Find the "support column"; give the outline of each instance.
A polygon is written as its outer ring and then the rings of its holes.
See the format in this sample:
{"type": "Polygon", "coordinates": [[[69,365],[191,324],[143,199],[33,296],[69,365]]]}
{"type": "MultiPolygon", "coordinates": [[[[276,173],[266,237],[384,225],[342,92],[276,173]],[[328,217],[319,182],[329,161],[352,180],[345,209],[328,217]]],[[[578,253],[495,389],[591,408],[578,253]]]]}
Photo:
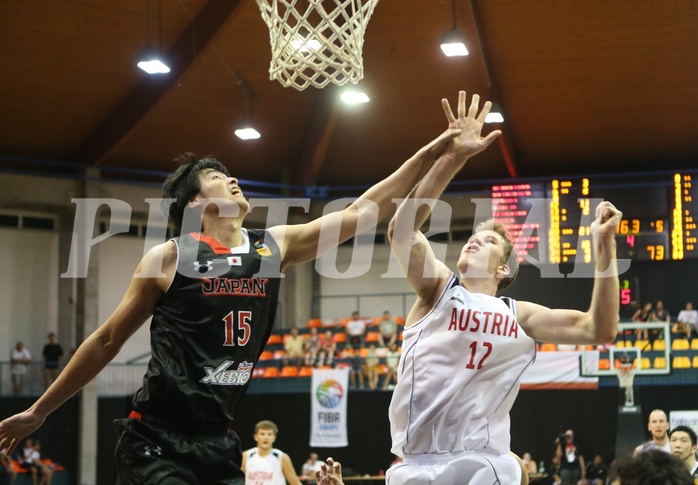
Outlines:
{"type": "MultiPolygon", "coordinates": [[[[97,465],[98,403],[97,380],[95,379],[84,387],[80,394],[80,407],[78,443],[79,462],[78,483],[82,485],[92,485],[97,483],[97,465]]],[[[76,337],[77,346],[98,328],[99,324],[98,317],[99,295],[99,263],[100,249],[98,244],[91,248],[91,255],[88,263],[87,277],[79,278],[76,283],[77,288],[76,337]]],[[[84,197],[96,197],[103,196],[99,190],[99,182],[84,182],[84,197]]],[[[79,239],[80,251],[86,251],[94,234],[82,234],[79,239]]],[[[88,177],[99,177],[99,170],[87,170],[88,177]]],[[[90,227],[85,221],[75,221],[78,228],[90,227]]],[[[98,230],[100,224],[95,224],[95,229],[98,230]]],[[[95,217],[99,218],[99,212],[95,217]]]]}

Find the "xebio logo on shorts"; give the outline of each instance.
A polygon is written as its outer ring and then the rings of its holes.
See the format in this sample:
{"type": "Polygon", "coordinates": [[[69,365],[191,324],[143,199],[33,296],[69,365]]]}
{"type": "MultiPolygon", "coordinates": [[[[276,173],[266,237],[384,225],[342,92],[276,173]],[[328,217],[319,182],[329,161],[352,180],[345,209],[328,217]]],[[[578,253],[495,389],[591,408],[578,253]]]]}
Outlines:
{"type": "Polygon", "coordinates": [[[226,370],[235,362],[227,360],[215,368],[206,366],[204,368],[206,376],[199,381],[201,383],[215,385],[231,386],[234,385],[245,385],[249,380],[251,376],[253,367],[253,363],[249,363],[245,361],[239,364],[237,369],[233,370],[226,370]]]}

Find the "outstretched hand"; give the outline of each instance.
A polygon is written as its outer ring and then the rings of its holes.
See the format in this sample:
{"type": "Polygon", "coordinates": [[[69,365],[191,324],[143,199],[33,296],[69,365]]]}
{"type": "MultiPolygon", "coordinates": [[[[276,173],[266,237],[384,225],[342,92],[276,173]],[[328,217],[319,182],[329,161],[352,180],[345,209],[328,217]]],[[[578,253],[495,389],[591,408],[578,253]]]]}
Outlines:
{"type": "Polygon", "coordinates": [[[8,454],[11,454],[22,439],[28,436],[43,424],[44,419],[38,415],[29,411],[26,411],[10,417],[0,422],[0,449],[6,449],[8,454]]]}
{"type": "Polygon", "coordinates": [[[326,464],[322,464],[321,470],[315,472],[317,483],[317,485],[345,485],[342,479],[341,466],[340,462],[335,462],[331,457],[327,457],[326,464]]]}
{"type": "Polygon", "coordinates": [[[457,117],[453,113],[447,99],[442,99],[442,104],[449,126],[449,130],[460,130],[460,134],[453,139],[446,152],[452,155],[458,161],[471,157],[484,150],[501,134],[501,130],[494,130],[485,137],[481,136],[486,117],[489,113],[492,105],[490,101],[486,101],[482,109],[478,114],[480,97],[476,93],[472,97],[470,106],[466,113],[466,91],[460,91],[458,100],[457,117]]]}

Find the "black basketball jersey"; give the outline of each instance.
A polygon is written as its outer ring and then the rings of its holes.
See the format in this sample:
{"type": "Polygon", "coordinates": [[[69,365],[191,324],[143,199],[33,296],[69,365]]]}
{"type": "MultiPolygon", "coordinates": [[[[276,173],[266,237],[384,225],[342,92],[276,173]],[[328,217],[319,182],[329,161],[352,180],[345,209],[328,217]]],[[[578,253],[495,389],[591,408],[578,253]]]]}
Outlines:
{"type": "Polygon", "coordinates": [[[175,238],[178,250],[177,272],[169,288],[155,307],[150,329],[152,353],[142,387],[133,398],[134,409],[143,414],[165,419],[194,422],[231,421],[236,404],[249,386],[253,369],[272,330],[279,295],[281,252],[272,237],[265,231],[243,230],[243,244],[236,248],[226,248],[212,238],[192,233],[175,238]]]}

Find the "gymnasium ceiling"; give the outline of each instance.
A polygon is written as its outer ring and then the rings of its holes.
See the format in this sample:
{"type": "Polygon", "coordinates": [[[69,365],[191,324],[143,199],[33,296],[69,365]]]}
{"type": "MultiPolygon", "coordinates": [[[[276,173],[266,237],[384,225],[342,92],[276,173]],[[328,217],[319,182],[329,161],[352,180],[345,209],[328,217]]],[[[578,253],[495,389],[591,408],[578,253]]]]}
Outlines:
{"type": "Polygon", "coordinates": [[[456,27],[466,35],[470,56],[446,58],[439,49],[441,36],[452,27],[452,0],[380,0],[368,27],[363,52],[365,77],[360,83],[372,102],[350,108],[335,101],[338,88],[308,89],[301,92],[269,80],[270,47],[268,31],[254,0],[162,0],[161,23],[158,19],[158,0],[153,0],[153,38],[163,46],[174,66],[172,73],[152,79],[135,66],[139,53],[148,44],[147,0],[76,0],[72,1],[2,0],[0,4],[0,168],[22,172],[71,171],[64,167],[52,169],[53,162],[74,162],[88,166],[170,171],[174,155],[186,151],[217,155],[237,178],[308,185],[341,186],[369,184],[392,172],[405,159],[446,127],[439,99],[447,97],[455,104],[459,88],[493,100],[504,114],[502,139],[468,164],[457,178],[469,180],[611,172],[648,171],[698,167],[698,3],[694,0],[582,0],[456,0],[456,27]],[[245,143],[232,134],[245,112],[245,82],[253,96],[250,113],[263,138],[245,143]]]}

